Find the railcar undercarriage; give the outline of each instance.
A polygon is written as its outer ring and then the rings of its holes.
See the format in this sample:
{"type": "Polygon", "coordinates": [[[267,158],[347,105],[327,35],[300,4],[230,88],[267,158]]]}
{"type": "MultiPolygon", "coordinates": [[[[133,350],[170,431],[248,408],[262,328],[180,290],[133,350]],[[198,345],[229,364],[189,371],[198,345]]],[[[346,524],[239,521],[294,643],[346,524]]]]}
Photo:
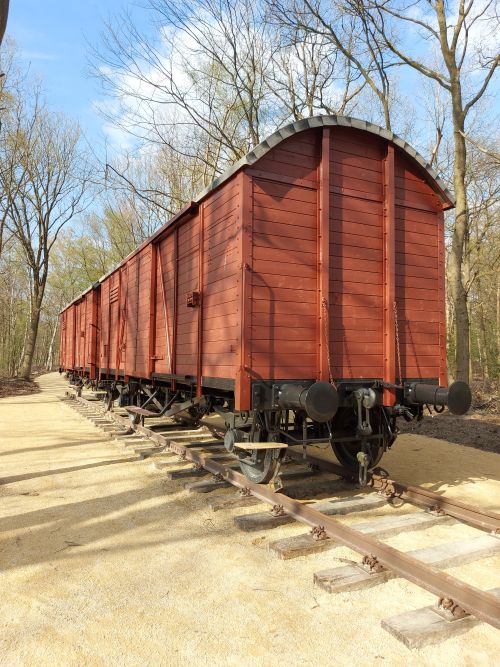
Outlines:
{"type": "Polygon", "coordinates": [[[468,385],[462,382],[455,382],[449,388],[439,387],[436,381],[427,382],[409,381],[390,387],[395,392],[396,405],[383,406],[383,392],[388,386],[379,380],[338,382],[334,385],[324,382],[254,382],[252,390],[252,411],[240,412],[234,410],[234,396],[228,391],[207,390],[201,397],[197,396],[194,385],[152,383],[137,379],[130,379],[126,382],[112,379],[89,380],[84,373],[73,372],[67,375],[77,387],[89,386],[97,390],[105,390],[105,403],[108,409],[116,402],[128,411],[132,423],[137,424],[147,419],[161,416],[170,417],[181,424],[195,426],[202,424],[224,440],[225,448],[239,459],[241,469],[248,479],[257,483],[268,483],[276,477],[289,446],[298,446],[329,445],[340,464],[358,474],[360,484],[365,485],[368,471],[378,464],[384,452],[392,446],[398,434],[397,419],[401,417],[408,421],[422,419],[424,406],[432,407],[439,413],[447,406],[453,414],[464,414],[470,406],[471,394],[468,385]]]}

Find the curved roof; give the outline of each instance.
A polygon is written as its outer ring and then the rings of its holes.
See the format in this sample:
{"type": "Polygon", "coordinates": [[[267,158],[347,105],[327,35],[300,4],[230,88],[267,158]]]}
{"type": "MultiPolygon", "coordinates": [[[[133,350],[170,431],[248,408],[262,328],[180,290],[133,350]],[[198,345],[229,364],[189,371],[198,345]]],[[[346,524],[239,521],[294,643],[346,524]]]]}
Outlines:
{"type": "Polygon", "coordinates": [[[199,202],[212,190],[219,186],[242,167],[252,165],[273,148],[286,139],[305,130],[335,126],[350,127],[369,132],[386,140],[390,141],[401,149],[427,172],[429,179],[443,200],[453,206],[454,198],[447,188],[445,184],[438,176],[429,163],[409,144],[391,131],[369,122],[346,116],[334,115],[321,115],[299,120],[285,126],[272,134],[255,147],[247,154],[216,179],[205,189],[197,195],[194,201],[199,202]]]}
{"type": "Polygon", "coordinates": [[[299,120],[285,126],[272,134],[255,147],[251,151],[230,167],[194,198],[192,202],[180,211],[164,225],[163,225],[130,254],[117,265],[63,308],[61,312],[84,296],[90,289],[95,288],[106,278],[141,248],[160,234],[171,224],[187,213],[191,212],[193,204],[199,203],[213,190],[221,185],[243,167],[252,165],[283,141],[294,135],[306,130],[335,126],[350,127],[369,132],[391,142],[402,150],[427,173],[428,179],[431,185],[443,201],[447,203],[450,207],[454,206],[454,198],[444,183],[437,175],[428,162],[409,144],[391,131],[369,122],[346,116],[334,115],[321,115],[299,120]]]}

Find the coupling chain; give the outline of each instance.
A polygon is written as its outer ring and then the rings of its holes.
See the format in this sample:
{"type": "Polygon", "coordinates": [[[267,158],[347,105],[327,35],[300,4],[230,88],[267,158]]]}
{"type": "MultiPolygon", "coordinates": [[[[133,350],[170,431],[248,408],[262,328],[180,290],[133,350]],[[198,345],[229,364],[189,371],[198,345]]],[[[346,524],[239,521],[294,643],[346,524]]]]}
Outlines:
{"type": "Polygon", "coordinates": [[[333,377],[331,363],[331,357],[329,341],[329,318],[328,303],[326,298],[322,296],[322,308],[324,312],[323,323],[323,332],[327,354],[328,369],[329,375],[329,382],[332,386],[336,387],[333,377]]]}

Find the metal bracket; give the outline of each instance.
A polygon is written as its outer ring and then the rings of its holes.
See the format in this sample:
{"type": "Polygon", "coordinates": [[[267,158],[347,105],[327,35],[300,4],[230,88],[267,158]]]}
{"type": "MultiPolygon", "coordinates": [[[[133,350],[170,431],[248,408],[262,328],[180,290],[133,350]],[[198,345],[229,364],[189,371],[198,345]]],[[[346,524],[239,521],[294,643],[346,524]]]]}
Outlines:
{"type": "Polygon", "coordinates": [[[193,291],[186,294],[186,306],[189,307],[199,307],[201,303],[201,296],[200,292],[196,291],[193,291]]]}
{"type": "Polygon", "coordinates": [[[432,514],[438,516],[445,516],[446,512],[438,505],[431,505],[433,506],[429,507],[427,511],[432,514]]]}
{"type": "Polygon", "coordinates": [[[274,504],[276,505],[273,505],[270,511],[272,515],[272,516],[277,517],[286,515],[283,505],[279,504],[274,504]]]}
{"type": "Polygon", "coordinates": [[[315,541],[320,541],[324,540],[329,539],[329,538],[323,526],[315,526],[311,529],[310,533],[315,541]]]}
{"type": "Polygon", "coordinates": [[[364,555],[360,565],[362,569],[366,571],[371,574],[374,574],[382,572],[386,569],[379,561],[377,557],[373,555],[364,555]]]}
{"type": "Polygon", "coordinates": [[[439,599],[437,605],[433,610],[433,611],[446,620],[451,622],[462,619],[470,615],[469,613],[464,610],[461,606],[455,603],[453,599],[444,597],[439,599]]]}

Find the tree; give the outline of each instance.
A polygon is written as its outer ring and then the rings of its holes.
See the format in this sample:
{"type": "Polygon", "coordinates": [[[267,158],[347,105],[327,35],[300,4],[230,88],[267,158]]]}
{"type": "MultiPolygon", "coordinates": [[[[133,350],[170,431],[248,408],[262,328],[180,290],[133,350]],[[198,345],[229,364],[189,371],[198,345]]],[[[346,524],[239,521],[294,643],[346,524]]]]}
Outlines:
{"type": "Polygon", "coordinates": [[[149,143],[169,148],[193,162],[200,178],[199,187],[205,187],[229,164],[233,164],[262,139],[262,126],[267,127],[269,107],[266,98],[265,72],[269,65],[272,40],[260,18],[258,6],[249,0],[193,0],[180,4],[172,0],[149,0],[148,8],[157,25],[163,26],[154,37],[143,35],[128,15],[107,24],[101,50],[94,53],[94,71],[114,98],[111,119],[131,134],[149,143]]]}
{"type": "Polygon", "coordinates": [[[3,39],[6,27],[8,15],[9,5],[9,0],[0,0],[0,45],[3,39]]]}
{"type": "MultiPolygon", "coordinates": [[[[343,113],[354,108],[354,101],[365,87],[366,81],[320,25],[314,34],[311,26],[275,25],[272,12],[266,12],[266,0],[190,0],[182,4],[172,0],[149,0],[147,7],[159,30],[155,36],[141,34],[133,20],[127,16],[107,24],[101,48],[94,53],[94,71],[113,98],[113,104],[103,104],[103,110],[113,122],[150,146],[155,143],[160,149],[158,164],[165,164],[175,155],[180,168],[199,189],[205,187],[228,167],[239,160],[268,135],[288,122],[320,113],[343,113]]],[[[349,44],[356,42],[357,34],[351,34],[349,44]]],[[[168,190],[165,195],[174,199],[168,190]]]]}
{"type": "Polygon", "coordinates": [[[89,204],[91,200],[87,197],[90,181],[90,166],[82,151],[79,128],[61,115],[49,112],[43,105],[39,89],[35,89],[29,97],[26,89],[17,91],[4,125],[4,139],[0,147],[0,160],[3,165],[9,165],[9,169],[2,169],[0,173],[0,184],[2,191],[0,205],[7,227],[21,248],[26,264],[30,287],[28,326],[19,374],[26,380],[30,377],[42,308],[50,265],[51,252],[63,227],[89,204]]]}
{"type": "MultiPolygon", "coordinates": [[[[277,21],[277,27],[282,30],[278,33],[279,45],[273,52],[271,69],[267,74],[268,84],[278,101],[277,117],[279,124],[320,114],[351,114],[356,107],[360,94],[366,86],[366,81],[352,64],[320,29],[315,30],[305,29],[300,25],[283,25],[281,18],[277,21]]],[[[273,3],[271,17],[279,10],[279,6],[273,3]]],[[[348,38],[351,43],[356,38],[352,33],[348,38]]]]}
{"type": "MultiPolygon", "coordinates": [[[[298,31],[309,40],[320,39],[323,43],[330,44],[330,55],[336,57],[340,57],[348,64],[346,82],[362,80],[364,84],[354,94],[358,94],[366,86],[379,103],[383,117],[383,123],[387,129],[391,129],[392,83],[389,73],[394,64],[391,60],[391,52],[384,44],[363,12],[359,12],[357,4],[348,0],[336,3],[326,3],[321,0],[268,0],[269,11],[280,30],[298,31]]],[[[347,93],[350,87],[346,86],[347,93]]]]}
{"type": "Polygon", "coordinates": [[[448,268],[454,309],[456,353],[456,378],[469,382],[470,350],[470,328],[467,287],[465,283],[464,268],[470,232],[470,214],[467,198],[467,120],[470,113],[485,94],[500,63],[498,39],[499,20],[494,0],[459,0],[447,3],[443,0],[409,1],[404,0],[355,0],[360,14],[364,16],[385,46],[399,59],[400,63],[414,69],[421,75],[436,82],[448,94],[453,130],[453,180],[456,203],[451,249],[448,268]],[[411,32],[411,39],[396,38],[398,33],[411,32]],[[422,52],[424,44],[434,46],[427,54],[422,52]]]}

